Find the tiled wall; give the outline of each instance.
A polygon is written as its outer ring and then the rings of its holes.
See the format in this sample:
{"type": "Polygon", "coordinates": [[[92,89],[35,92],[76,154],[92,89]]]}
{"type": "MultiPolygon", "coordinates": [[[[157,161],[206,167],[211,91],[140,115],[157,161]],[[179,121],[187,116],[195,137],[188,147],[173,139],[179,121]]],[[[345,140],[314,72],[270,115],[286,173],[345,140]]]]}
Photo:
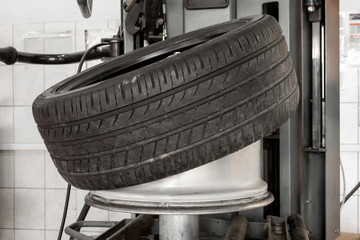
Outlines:
{"type": "MultiPolygon", "coordinates": [[[[18,239],[56,239],[62,215],[67,184],[57,172],[37,130],[32,116],[31,105],[36,96],[57,82],[75,74],[77,64],[45,66],[41,65],[19,64],[12,66],[0,65],[0,238],[9,240],[18,239]]],[[[88,42],[99,41],[101,37],[106,37],[115,34],[119,25],[119,20],[89,20],[85,21],[50,23],[16,24],[0,25],[0,47],[13,46],[20,51],[24,51],[40,53],[52,53],[81,51],[85,49],[84,29],[88,30],[89,34],[88,42]]],[[[88,192],[73,188],[71,196],[68,213],[67,224],[75,221],[84,203],[83,199],[88,192]]],[[[91,208],[87,219],[119,221],[129,214],[110,212],[91,208]]],[[[90,62],[88,66],[96,64],[98,62],[90,62]]],[[[93,229],[94,234],[101,229],[93,229]]],[[[67,239],[64,235],[63,239],[67,239]]]]}
{"type": "MultiPolygon", "coordinates": [[[[355,45],[349,43],[355,41],[360,41],[360,39],[353,39],[350,33],[354,34],[353,29],[349,15],[351,13],[360,13],[360,11],[354,9],[360,9],[360,2],[353,0],[341,0],[340,25],[340,148],[341,152],[340,154],[345,173],[346,191],[346,195],[360,181],[360,120],[360,64],[359,60],[360,48],[354,47],[355,45]]],[[[360,192],[356,191],[354,195],[347,201],[341,211],[341,232],[360,233],[360,192]]],[[[343,179],[341,173],[340,184],[340,199],[344,197],[343,179]]]]}
{"type": "MultiPolygon", "coordinates": [[[[347,67],[341,72],[340,93],[340,128],[341,158],[345,172],[346,186],[346,193],[348,193],[357,183],[360,179],[359,175],[360,167],[359,163],[360,145],[359,132],[360,128],[359,117],[360,112],[359,107],[360,100],[359,95],[360,90],[359,85],[360,77],[359,72],[359,68],[355,67],[347,67]]],[[[360,203],[360,196],[358,190],[345,204],[341,212],[341,231],[343,232],[360,233],[359,221],[360,217],[359,209],[360,203]]],[[[341,199],[343,196],[343,181],[341,177],[340,181],[341,183],[340,187],[341,199]]]]}

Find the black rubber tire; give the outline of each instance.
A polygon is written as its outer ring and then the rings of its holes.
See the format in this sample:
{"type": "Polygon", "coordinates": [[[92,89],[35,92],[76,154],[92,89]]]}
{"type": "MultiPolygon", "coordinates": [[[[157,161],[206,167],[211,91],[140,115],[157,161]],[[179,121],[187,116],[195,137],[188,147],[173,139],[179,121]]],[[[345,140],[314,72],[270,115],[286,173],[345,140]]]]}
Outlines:
{"type": "Polygon", "coordinates": [[[189,170],[230,154],[268,135],[285,122],[296,109],[299,97],[299,91],[296,77],[282,32],[276,20],[272,17],[265,15],[240,19],[206,28],[179,36],[132,52],[94,67],[63,81],[44,92],[33,102],[33,114],[39,130],[58,170],[66,181],[79,188],[92,190],[124,187],[149,182],[189,170]],[[182,53],[164,58],[177,50],[182,53]]]}

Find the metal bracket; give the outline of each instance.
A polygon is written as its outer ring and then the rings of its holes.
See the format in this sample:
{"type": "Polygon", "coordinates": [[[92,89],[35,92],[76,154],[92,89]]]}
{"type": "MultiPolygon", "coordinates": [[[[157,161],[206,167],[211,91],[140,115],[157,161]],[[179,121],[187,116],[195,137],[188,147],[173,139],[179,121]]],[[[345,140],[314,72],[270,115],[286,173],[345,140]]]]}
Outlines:
{"type": "Polygon", "coordinates": [[[128,33],[132,34],[133,35],[140,31],[141,29],[141,24],[139,23],[139,19],[142,14],[144,14],[144,0],[140,0],[139,2],[133,1],[129,4],[126,8],[128,12],[125,22],[125,27],[128,33]]]}
{"type": "Polygon", "coordinates": [[[186,0],[185,2],[185,6],[188,10],[205,9],[220,8],[224,8],[228,7],[229,3],[229,0],[209,0],[205,1],[201,0],[186,0]]]}
{"type": "Polygon", "coordinates": [[[81,11],[82,16],[85,18],[89,18],[91,16],[92,12],[92,6],[93,0],[77,0],[77,2],[81,11]]]}

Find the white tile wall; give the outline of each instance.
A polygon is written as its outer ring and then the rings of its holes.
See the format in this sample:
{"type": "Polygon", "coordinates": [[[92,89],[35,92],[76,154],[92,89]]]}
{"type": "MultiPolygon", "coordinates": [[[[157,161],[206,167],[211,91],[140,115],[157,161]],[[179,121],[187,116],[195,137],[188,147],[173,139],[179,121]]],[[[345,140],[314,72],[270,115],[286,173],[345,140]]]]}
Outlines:
{"type": "Polygon", "coordinates": [[[0,37],[1,35],[0,42],[0,46],[4,47],[8,46],[12,46],[13,44],[13,25],[9,24],[0,24],[0,37]]]}
{"type": "Polygon", "coordinates": [[[31,52],[36,53],[43,53],[44,51],[44,47],[43,40],[41,36],[44,32],[44,24],[42,23],[36,23],[32,24],[19,24],[13,25],[13,33],[14,31],[13,38],[13,46],[19,51],[31,52]]]}
{"type": "MultiPolygon", "coordinates": [[[[5,149],[0,151],[0,239],[15,240],[30,239],[28,240],[56,239],[63,209],[67,184],[57,171],[48,153],[42,150],[22,150],[10,151],[5,149]]],[[[7,66],[0,63],[0,80],[2,84],[0,90],[0,150],[10,144],[25,146],[43,142],[33,120],[31,107],[33,100],[47,88],[73,75],[77,69],[77,64],[58,65],[50,65],[42,66],[18,63],[14,66],[7,66]]],[[[101,37],[111,36],[117,32],[119,20],[99,20],[95,21],[91,20],[75,22],[20,24],[0,24],[0,47],[7,46],[13,46],[20,51],[26,51],[38,53],[64,53],[85,50],[84,30],[89,29],[89,42],[100,41],[101,37]]],[[[73,188],[71,194],[70,205],[67,219],[67,223],[74,222],[81,210],[84,202],[84,196],[89,192],[73,188]]],[[[129,218],[129,214],[112,212],[91,208],[87,219],[121,221],[124,217],[129,218]]],[[[99,235],[103,229],[85,229],[86,234],[92,234],[99,235]]],[[[90,67],[99,61],[93,61],[87,66],[90,67]]],[[[68,235],[64,234],[62,239],[68,239],[68,235]]]]}
{"type": "Polygon", "coordinates": [[[45,188],[50,189],[66,189],[67,187],[67,182],[61,177],[56,168],[48,152],[46,152],[45,155],[45,188]]]}
{"type": "Polygon", "coordinates": [[[44,30],[46,34],[47,38],[44,39],[44,52],[49,53],[71,53],[75,51],[75,22],[68,22],[66,23],[45,23],[44,30]]]}
{"type": "Polygon", "coordinates": [[[13,240],[15,239],[15,231],[12,229],[0,229],[0,239],[13,240]]]}
{"type": "MultiPolygon", "coordinates": [[[[0,93],[0,103],[2,106],[6,106],[13,105],[14,100],[13,97],[13,66],[0,66],[0,80],[1,84],[0,93]]],[[[0,35],[1,37],[1,32],[0,35]]]]}
{"type": "Polygon", "coordinates": [[[9,143],[13,142],[14,138],[14,123],[13,119],[14,111],[12,107],[0,107],[0,143],[9,143]]]}
{"type": "MultiPolygon", "coordinates": [[[[359,134],[360,130],[359,117],[360,112],[359,109],[360,98],[359,94],[360,88],[359,84],[360,78],[359,73],[359,69],[355,67],[347,67],[341,72],[340,87],[340,140],[341,148],[347,150],[340,153],[345,173],[346,185],[346,192],[348,193],[357,183],[360,179],[359,175],[360,171],[359,156],[358,147],[360,144],[359,134]]],[[[359,224],[360,215],[359,212],[359,191],[357,191],[345,204],[341,212],[341,232],[360,233],[359,224]]],[[[341,176],[340,181],[340,194],[343,194],[343,180],[341,176]]]]}
{"type": "Polygon", "coordinates": [[[31,106],[20,107],[16,106],[15,108],[14,106],[14,138],[15,142],[20,143],[42,143],[43,141],[37,129],[37,126],[33,118],[32,114],[32,110],[31,106]]]}
{"type": "Polygon", "coordinates": [[[44,151],[15,151],[15,188],[38,188],[43,189],[45,184],[45,172],[44,155],[44,151]]]}
{"type": "Polygon", "coordinates": [[[358,142],[358,130],[357,132],[358,126],[358,103],[340,103],[340,140],[341,144],[357,144],[358,142]]]}
{"type": "Polygon", "coordinates": [[[2,187],[3,188],[10,188],[14,187],[14,155],[13,151],[0,151],[0,191],[2,187]]]}
{"type": "MultiPolygon", "coordinates": [[[[51,239],[49,240],[56,240],[58,237],[58,231],[52,230],[46,230],[45,235],[45,239],[47,240],[51,239]]],[[[62,236],[61,240],[68,240],[69,238],[69,236],[68,235],[64,233],[62,236]]]]}
{"type": "MultiPolygon", "coordinates": [[[[66,194],[66,189],[46,189],[45,192],[45,229],[50,230],[58,230],[61,223],[61,221],[64,205],[66,194]]],[[[70,197],[68,211],[65,226],[67,226],[72,223],[75,222],[77,217],[76,212],[76,190],[72,190],[70,197]]]]}
{"type": "Polygon", "coordinates": [[[0,208],[0,228],[13,228],[14,226],[14,190],[12,189],[0,189],[0,203],[1,201],[0,208]]]}
{"type": "Polygon", "coordinates": [[[23,64],[21,65],[14,65],[14,105],[32,105],[33,100],[41,93],[44,91],[44,66],[38,65],[23,64]]]}
{"type": "Polygon", "coordinates": [[[40,230],[15,230],[15,240],[28,239],[45,240],[45,238],[44,231],[40,230]]]}
{"type": "Polygon", "coordinates": [[[341,103],[345,103],[349,102],[356,103],[358,102],[358,91],[359,93],[358,84],[358,69],[356,68],[346,68],[345,70],[341,72],[340,89],[340,101],[341,103]]]}
{"type": "Polygon", "coordinates": [[[346,203],[343,207],[341,211],[341,220],[340,231],[343,232],[354,233],[358,233],[359,229],[359,220],[358,211],[359,205],[358,200],[359,196],[352,196],[346,203]]]}
{"type": "MultiPolygon", "coordinates": [[[[359,166],[358,161],[358,153],[356,152],[342,152],[340,157],[342,161],[344,170],[346,174],[345,173],[346,190],[346,194],[350,192],[353,187],[357,184],[359,180],[358,167],[359,166]]],[[[343,179],[341,176],[340,181],[340,192],[342,195],[343,191],[343,179]]],[[[358,192],[355,193],[358,194],[358,192]]]]}
{"type": "Polygon", "coordinates": [[[15,228],[26,229],[37,229],[41,230],[45,229],[45,207],[44,209],[45,203],[44,199],[45,189],[27,189],[15,188],[15,228]]]}

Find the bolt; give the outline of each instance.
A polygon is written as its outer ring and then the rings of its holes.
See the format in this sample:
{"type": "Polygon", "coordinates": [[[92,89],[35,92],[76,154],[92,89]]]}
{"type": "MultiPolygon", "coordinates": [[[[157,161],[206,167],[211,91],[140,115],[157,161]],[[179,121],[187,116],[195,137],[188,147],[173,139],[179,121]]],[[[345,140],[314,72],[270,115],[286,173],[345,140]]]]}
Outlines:
{"type": "Polygon", "coordinates": [[[275,225],[273,228],[273,232],[277,235],[282,235],[283,234],[282,227],[278,225],[275,225]]]}
{"type": "Polygon", "coordinates": [[[306,204],[310,204],[312,202],[310,201],[312,200],[309,199],[305,200],[305,202],[306,204]]]}
{"type": "Polygon", "coordinates": [[[315,10],[315,6],[314,5],[310,5],[309,7],[308,5],[308,11],[310,12],[314,12],[315,10]]]}
{"type": "Polygon", "coordinates": [[[334,233],[339,233],[339,229],[338,228],[334,228],[334,233]]]}
{"type": "Polygon", "coordinates": [[[159,18],[158,17],[157,22],[159,25],[163,25],[164,23],[164,19],[163,18],[159,18]]]}

